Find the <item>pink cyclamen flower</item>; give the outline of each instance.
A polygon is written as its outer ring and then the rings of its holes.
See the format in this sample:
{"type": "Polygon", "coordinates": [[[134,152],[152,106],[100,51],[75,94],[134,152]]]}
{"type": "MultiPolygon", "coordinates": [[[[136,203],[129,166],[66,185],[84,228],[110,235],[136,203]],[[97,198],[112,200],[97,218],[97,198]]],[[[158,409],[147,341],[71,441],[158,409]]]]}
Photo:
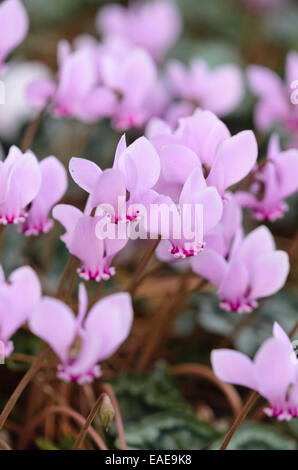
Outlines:
{"type": "Polygon", "coordinates": [[[5,357],[9,356],[13,350],[13,343],[10,339],[19,328],[25,324],[34,309],[40,300],[41,296],[41,287],[37,276],[31,267],[27,266],[16,269],[9,277],[8,283],[5,281],[4,274],[0,265],[0,342],[2,347],[1,351],[4,345],[4,353],[5,357]]]}
{"type": "Polygon", "coordinates": [[[106,6],[100,9],[97,18],[97,25],[99,30],[105,37],[110,36],[119,36],[122,41],[126,41],[131,44],[144,49],[151,54],[154,59],[159,61],[173,44],[177,39],[181,31],[181,18],[180,13],[174,2],[167,0],[155,0],[150,2],[142,3],[135,1],[127,8],[114,4],[106,6]]]}
{"type": "Polygon", "coordinates": [[[27,207],[37,195],[40,189],[41,183],[41,171],[38,161],[32,152],[28,151],[23,154],[16,146],[12,146],[9,151],[8,155],[4,161],[0,161],[0,223],[5,225],[9,223],[20,223],[24,222],[28,214],[27,207]]]}
{"type": "Polygon", "coordinates": [[[217,116],[224,116],[234,111],[239,104],[244,94],[244,81],[239,67],[235,65],[229,64],[219,66],[213,69],[209,69],[207,63],[202,60],[193,60],[190,65],[189,69],[183,64],[178,61],[171,61],[168,66],[167,79],[173,98],[183,101],[171,105],[168,111],[168,118],[170,123],[175,124],[180,117],[187,117],[198,107],[214,112],[217,116]]]}
{"type": "Polygon", "coordinates": [[[119,293],[108,296],[96,303],[87,314],[88,300],[85,287],[82,283],[79,287],[79,305],[77,318],[68,306],[59,300],[49,297],[44,297],[34,311],[30,318],[29,324],[32,332],[49,344],[59,358],[61,363],[58,367],[58,377],[67,382],[74,381],[80,384],[91,382],[102,373],[97,363],[106,359],[114,354],[121,344],[125,341],[129,334],[133,319],[133,310],[130,295],[126,293],[119,293]]]}
{"type": "Polygon", "coordinates": [[[22,4],[19,0],[4,0],[0,6],[0,73],[3,66],[4,62],[8,54],[23,41],[28,31],[29,21],[26,11],[22,4]]]}
{"type": "Polygon", "coordinates": [[[163,205],[166,204],[170,209],[172,214],[169,227],[164,227],[161,219],[159,222],[160,226],[156,231],[164,238],[168,238],[172,246],[168,249],[175,259],[195,256],[203,249],[205,236],[214,229],[219,222],[222,216],[223,202],[216,188],[207,186],[201,167],[197,167],[192,172],[184,184],[177,204],[170,197],[164,196],[158,196],[153,200],[153,204],[163,205]],[[202,211],[196,215],[196,211],[200,205],[202,211]],[[181,227],[181,231],[176,231],[177,227],[181,227]]]}
{"type": "Polygon", "coordinates": [[[278,323],[274,323],[273,332],[273,337],[267,339],[257,352],[253,361],[248,357],[242,353],[234,350],[224,349],[213,350],[211,354],[211,361],[214,373],[222,381],[250,388],[256,391],[265,398],[271,406],[264,409],[265,413],[271,417],[275,417],[280,421],[298,417],[298,361],[290,340],[284,331],[278,323]]]}
{"type": "Polygon", "coordinates": [[[255,123],[258,129],[262,131],[270,129],[274,124],[281,124],[288,133],[295,135],[298,129],[298,112],[297,101],[297,97],[298,63],[298,52],[290,52],[287,57],[286,65],[285,82],[274,72],[267,68],[260,66],[250,66],[248,69],[248,79],[251,90],[258,98],[258,102],[255,109],[255,123]]]}
{"type": "Polygon", "coordinates": [[[245,238],[237,237],[228,259],[212,249],[206,249],[191,261],[192,267],[195,272],[205,278],[217,287],[217,294],[220,299],[220,304],[223,309],[240,313],[249,313],[258,306],[257,299],[272,295],[282,288],[286,281],[289,271],[289,258],[286,252],[275,249],[274,239],[271,233],[264,225],[250,232],[245,238]]]}
{"type": "Polygon", "coordinates": [[[181,191],[183,184],[195,167],[202,167],[208,186],[215,186],[223,198],[225,191],[248,175],[256,163],[258,151],[256,139],[252,131],[244,131],[232,136],[224,123],[209,111],[198,110],[190,117],[179,120],[178,128],[174,131],[162,121],[156,119],[151,121],[147,130],[147,135],[159,153],[161,161],[161,176],[155,188],[158,192],[168,195],[177,200],[181,191]]]}
{"type": "Polygon", "coordinates": [[[239,191],[236,195],[238,201],[242,206],[250,209],[254,218],[258,220],[267,220],[271,222],[276,220],[282,217],[288,209],[285,199],[295,193],[298,189],[298,150],[294,149],[283,151],[280,148],[278,136],[273,135],[269,143],[267,159],[263,166],[255,171],[254,175],[254,179],[249,192],[239,191]]]}
{"type": "Polygon", "coordinates": [[[100,71],[104,85],[118,96],[117,104],[115,107],[113,115],[113,121],[117,129],[124,130],[136,127],[142,127],[152,116],[152,112],[151,99],[156,100],[156,92],[163,102],[163,91],[159,92],[160,85],[158,81],[157,72],[157,68],[149,54],[144,49],[135,48],[119,56],[119,54],[103,53],[100,59],[100,71]]]}
{"type": "Polygon", "coordinates": [[[111,265],[112,260],[116,253],[122,249],[127,242],[127,239],[108,239],[102,240],[97,236],[96,225],[101,220],[102,216],[91,217],[90,215],[84,215],[80,210],[75,207],[70,205],[61,204],[54,207],[53,212],[53,217],[61,223],[65,228],[66,232],[61,238],[71,254],[77,257],[82,263],[82,268],[78,269],[80,277],[86,280],[95,280],[98,282],[101,280],[107,280],[115,274],[115,269],[111,265]]]}
{"type": "Polygon", "coordinates": [[[103,171],[93,162],[80,158],[72,158],[69,165],[70,173],[75,182],[82,188],[90,194],[86,209],[87,213],[90,214],[91,210],[100,205],[109,205],[106,212],[109,216],[111,221],[115,223],[131,221],[136,219],[138,215],[134,210],[134,206],[139,203],[146,203],[151,190],[158,180],[160,173],[160,159],[154,147],[145,137],[141,137],[127,147],[124,135],[120,140],[116,150],[113,168],[103,171]],[[128,201],[125,193],[129,192],[129,196],[128,201]]]}
{"type": "MultiPolygon", "coordinates": [[[[209,250],[213,250],[225,258],[229,256],[234,242],[236,242],[237,238],[242,235],[242,211],[233,194],[231,193],[225,193],[225,201],[223,201],[222,214],[220,221],[216,224],[214,228],[205,234],[204,239],[203,248],[209,250]]],[[[162,239],[156,251],[156,255],[162,262],[171,263],[172,266],[178,270],[185,271],[192,265],[185,259],[183,263],[175,261],[169,248],[169,242],[162,239]]],[[[206,210],[207,216],[209,216],[208,211],[210,207],[206,210]]]]}
{"type": "Polygon", "coordinates": [[[40,189],[37,195],[32,202],[28,211],[28,215],[25,221],[22,225],[21,229],[24,234],[28,236],[33,235],[37,235],[42,233],[46,233],[52,228],[53,224],[52,220],[49,219],[49,213],[54,205],[62,198],[66,191],[67,187],[67,175],[64,167],[57,158],[53,156],[49,156],[41,161],[40,164],[41,177],[42,177],[40,189]]]}
{"type": "Polygon", "coordinates": [[[49,103],[51,103],[53,115],[57,117],[73,117],[82,121],[88,122],[92,122],[102,117],[110,117],[113,113],[116,99],[115,94],[100,82],[97,67],[97,50],[95,45],[87,43],[72,51],[70,46],[65,40],[58,44],[58,72],[56,80],[46,79],[42,79],[36,80],[29,84],[26,91],[27,99],[31,106],[42,109],[49,103]]]}

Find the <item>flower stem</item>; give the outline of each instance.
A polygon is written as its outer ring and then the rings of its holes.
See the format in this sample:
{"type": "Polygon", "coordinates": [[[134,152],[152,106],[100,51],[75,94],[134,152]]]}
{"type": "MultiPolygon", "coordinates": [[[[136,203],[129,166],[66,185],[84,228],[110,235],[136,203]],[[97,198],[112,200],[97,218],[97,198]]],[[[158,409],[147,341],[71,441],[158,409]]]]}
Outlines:
{"type": "Polygon", "coordinates": [[[0,416],[0,431],[1,431],[10,413],[14,407],[20,396],[28,384],[41,367],[43,362],[46,358],[49,353],[49,348],[45,348],[39,356],[38,355],[32,365],[23,377],[17,386],[7,402],[0,416]]]}
{"type": "Polygon", "coordinates": [[[138,286],[140,281],[142,278],[143,273],[150,261],[156,249],[160,242],[160,239],[157,239],[154,243],[149,246],[142,259],[134,275],[129,283],[126,290],[130,293],[133,294],[138,286]]]}
{"type": "Polygon", "coordinates": [[[67,305],[69,303],[73,289],[75,283],[76,277],[77,269],[79,265],[79,260],[74,257],[73,256],[74,260],[73,266],[72,270],[68,287],[65,294],[64,301],[67,305]]]}
{"type": "Polygon", "coordinates": [[[89,428],[91,425],[101,405],[102,401],[102,393],[97,399],[92,408],[88,416],[75,441],[73,448],[73,450],[79,450],[88,432],[89,428]]]}
{"type": "Polygon", "coordinates": [[[60,280],[57,291],[56,296],[57,298],[61,298],[62,296],[63,288],[65,283],[72,264],[74,260],[74,258],[75,257],[71,256],[66,264],[60,280]]]}
{"type": "Polygon", "coordinates": [[[221,446],[220,450],[226,450],[226,449],[232,438],[234,434],[237,429],[242,423],[248,414],[251,409],[255,404],[257,401],[259,397],[259,393],[255,391],[254,391],[250,393],[249,397],[241,411],[238,415],[234,421],[225,438],[222,445],[221,446]]]}
{"type": "Polygon", "coordinates": [[[36,117],[35,119],[31,121],[27,127],[22,140],[21,147],[22,152],[26,152],[31,146],[33,142],[35,136],[37,132],[42,118],[43,113],[43,109],[36,117]]]}

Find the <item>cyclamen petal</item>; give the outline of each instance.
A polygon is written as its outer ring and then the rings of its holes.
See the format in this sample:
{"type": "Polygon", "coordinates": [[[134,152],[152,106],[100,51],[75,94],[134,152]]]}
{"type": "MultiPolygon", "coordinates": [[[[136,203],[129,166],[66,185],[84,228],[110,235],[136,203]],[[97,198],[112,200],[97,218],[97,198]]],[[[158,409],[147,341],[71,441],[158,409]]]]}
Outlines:
{"type": "Polygon", "coordinates": [[[72,177],[76,184],[89,193],[91,193],[95,187],[97,181],[102,172],[98,165],[93,162],[86,159],[74,157],[70,159],[69,166],[69,170],[72,177]]]}
{"type": "Polygon", "coordinates": [[[211,356],[211,361],[214,372],[217,377],[223,381],[248,387],[254,389],[267,399],[270,406],[264,410],[268,416],[275,417],[279,420],[287,420],[298,416],[298,409],[296,396],[298,375],[298,364],[295,353],[291,345],[290,339],[279,325],[275,323],[273,329],[274,337],[267,339],[257,352],[253,361],[243,354],[239,352],[225,349],[213,350],[211,356]]]}
{"type": "Polygon", "coordinates": [[[29,21],[27,13],[21,2],[18,0],[5,0],[0,6],[0,72],[4,61],[8,54],[23,41],[28,31],[29,21]]]}
{"type": "Polygon", "coordinates": [[[13,146],[4,162],[0,165],[0,180],[2,184],[0,192],[0,223],[4,224],[24,222],[27,216],[26,207],[37,195],[40,189],[42,177],[39,164],[32,152],[28,151],[23,154],[17,147],[13,146]]]}
{"type": "Polygon", "coordinates": [[[88,300],[86,290],[81,283],[79,287],[79,313],[76,318],[68,306],[59,300],[48,297],[44,297],[29,319],[31,331],[48,343],[58,356],[60,360],[57,376],[67,382],[74,381],[80,384],[90,382],[101,375],[100,368],[97,363],[111,356],[126,339],[132,326],[133,316],[132,302],[129,294],[123,293],[111,295],[97,302],[86,315],[88,300]]]}
{"type": "Polygon", "coordinates": [[[11,336],[26,322],[36,306],[39,303],[41,295],[41,288],[38,278],[33,269],[28,266],[24,266],[15,270],[9,277],[9,282],[5,281],[4,276],[0,281],[0,339],[3,343],[5,348],[5,355],[8,356],[13,350],[13,344],[10,340],[11,336]]]}
{"type": "Polygon", "coordinates": [[[35,309],[30,318],[29,325],[32,332],[48,343],[62,361],[67,360],[68,351],[75,339],[76,331],[77,331],[75,318],[70,308],[61,301],[57,299],[44,296],[37,308],[35,309]]]}
{"type": "Polygon", "coordinates": [[[100,239],[97,234],[97,223],[103,219],[103,216],[92,216],[83,214],[80,210],[73,206],[60,204],[56,206],[53,211],[53,217],[61,223],[65,228],[66,232],[61,238],[66,245],[70,253],[77,257],[82,263],[82,267],[78,270],[79,276],[86,280],[95,280],[98,282],[101,280],[108,280],[111,276],[115,274],[115,269],[111,267],[112,258],[127,244],[127,239],[117,239],[117,232],[115,232],[116,240],[100,239]]]}
{"type": "MultiPolygon", "coordinates": [[[[202,60],[195,59],[190,63],[189,70],[178,61],[171,61],[168,67],[167,80],[169,84],[170,90],[174,98],[179,99],[193,106],[194,103],[201,108],[208,110],[220,116],[226,115],[233,111],[239,105],[244,93],[244,83],[240,68],[232,64],[228,64],[209,69],[207,63],[202,60]]],[[[167,113],[171,113],[172,105],[167,113]]],[[[186,117],[190,113],[181,116],[179,117],[186,117]]]]}
{"type": "Polygon", "coordinates": [[[53,222],[48,217],[49,213],[54,205],[62,198],[66,191],[67,187],[67,177],[65,168],[56,157],[50,156],[40,162],[40,168],[42,177],[40,190],[34,199],[28,212],[28,216],[22,226],[21,231],[27,235],[37,235],[41,233],[46,233],[51,229],[53,222]]]}
{"type": "Polygon", "coordinates": [[[247,192],[242,191],[236,193],[236,197],[240,204],[251,211],[254,218],[258,220],[266,220],[273,221],[282,217],[288,209],[285,199],[295,193],[298,189],[298,181],[297,177],[298,167],[298,152],[295,148],[284,151],[280,149],[278,140],[276,135],[273,135],[269,143],[267,155],[267,159],[262,166],[254,172],[254,178],[252,184],[247,192]]]}
{"type": "MultiPolygon", "coordinates": [[[[244,179],[253,168],[257,160],[258,152],[256,139],[252,131],[243,131],[232,137],[225,124],[209,111],[197,110],[192,116],[180,120],[178,126],[173,132],[165,126],[158,125],[159,131],[165,134],[153,135],[152,142],[159,153],[162,163],[160,180],[157,185],[157,190],[170,188],[179,181],[180,189],[195,166],[194,152],[197,158],[197,166],[203,168],[208,186],[215,186],[224,199],[224,192],[230,187],[244,179]],[[175,171],[171,170],[171,148],[175,157],[175,171]],[[182,146],[188,150],[183,150],[187,162],[185,166],[182,148],[177,146],[182,146]]],[[[172,196],[166,191],[165,195],[172,196]]]]}
{"type": "Polygon", "coordinates": [[[253,362],[247,356],[240,352],[227,349],[221,349],[217,350],[213,350],[211,354],[211,362],[214,373],[219,379],[225,382],[239,385],[251,388],[257,388],[257,383],[254,374],[253,362]]]}
{"type": "Polygon", "coordinates": [[[181,30],[181,20],[180,13],[175,4],[168,0],[156,0],[152,2],[143,4],[135,2],[129,8],[125,8],[117,4],[112,4],[101,8],[98,14],[96,23],[98,28],[106,37],[118,35],[122,41],[126,40],[130,43],[143,48],[147,50],[156,60],[160,60],[166,52],[177,39],[181,30]],[[155,34],[151,35],[154,28],[155,34]]]}
{"type": "Polygon", "coordinates": [[[219,148],[217,154],[214,164],[207,179],[208,184],[217,186],[222,192],[243,179],[253,168],[256,162],[258,154],[257,141],[252,131],[243,131],[227,140],[222,143],[219,148]]]}
{"type": "Polygon", "coordinates": [[[262,131],[267,131],[275,125],[279,125],[291,139],[295,142],[295,134],[297,133],[298,115],[296,107],[292,103],[292,93],[296,91],[292,89],[292,85],[297,79],[297,68],[298,61],[296,52],[292,51],[287,55],[285,79],[284,83],[276,73],[264,67],[256,66],[252,66],[248,68],[248,80],[253,93],[257,95],[258,101],[255,110],[255,122],[258,129],[262,131]]]}

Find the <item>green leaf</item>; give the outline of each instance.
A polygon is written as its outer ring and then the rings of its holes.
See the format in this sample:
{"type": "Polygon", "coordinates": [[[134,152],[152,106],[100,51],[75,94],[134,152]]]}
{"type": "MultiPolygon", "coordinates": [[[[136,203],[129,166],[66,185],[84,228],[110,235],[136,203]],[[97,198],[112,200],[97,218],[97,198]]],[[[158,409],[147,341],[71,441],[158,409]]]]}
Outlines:
{"type": "Polygon", "coordinates": [[[219,432],[208,424],[197,419],[193,416],[180,410],[173,410],[166,412],[158,413],[145,418],[140,422],[128,427],[125,432],[128,448],[132,450],[140,449],[153,450],[193,450],[206,448],[219,436],[219,432]]]}
{"type": "MultiPolygon", "coordinates": [[[[227,449],[230,450],[295,450],[297,447],[296,441],[292,438],[278,431],[270,425],[258,423],[259,424],[251,423],[245,423],[235,433],[227,449]]],[[[219,449],[223,440],[219,440],[212,446],[211,450],[219,449]]]]}
{"type": "Polygon", "coordinates": [[[178,389],[176,380],[167,372],[166,365],[159,363],[153,372],[143,374],[127,373],[119,374],[112,382],[113,387],[118,399],[122,416],[126,422],[135,422],[147,415],[157,411],[182,409],[186,411],[191,409],[180,393],[178,389]]]}
{"type": "Polygon", "coordinates": [[[230,336],[242,317],[231,312],[227,312],[221,309],[219,305],[219,300],[217,296],[213,294],[205,293],[200,294],[193,295],[193,301],[197,309],[198,313],[198,323],[204,328],[208,331],[217,334],[224,336],[230,336]]]}

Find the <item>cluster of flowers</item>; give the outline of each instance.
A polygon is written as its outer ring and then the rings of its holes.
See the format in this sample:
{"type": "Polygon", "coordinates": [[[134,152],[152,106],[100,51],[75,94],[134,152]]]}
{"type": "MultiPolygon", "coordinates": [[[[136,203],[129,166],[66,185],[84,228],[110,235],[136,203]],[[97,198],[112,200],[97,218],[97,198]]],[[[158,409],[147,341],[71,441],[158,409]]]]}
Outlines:
{"type": "Polygon", "coordinates": [[[82,121],[91,122],[104,117],[111,118],[116,129],[142,128],[152,116],[166,117],[169,122],[176,123],[178,118],[189,115],[197,105],[210,110],[222,116],[234,110],[243,97],[243,79],[239,68],[234,65],[226,65],[210,70],[203,60],[194,60],[187,69],[179,61],[171,61],[165,64],[165,73],[159,74],[158,67],[166,53],[179,36],[181,29],[181,19],[175,3],[169,0],[161,0],[143,4],[137,1],[128,9],[118,5],[107,6],[101,9],[97,17],[96,25],[103,39],[99,42],[92,36],[78,37],[72,46],[64,40],[58,45],[58,70],[55,80],[46,79],[36,80],[28,86],[27,95],[30,105],[40,108],[49,105],[54,116],[74,117],[82,121]]]}
{"type": "MultiPolygon", "coordinates": [[[[258,149],[254,133],[248,129],[233,136],[219,117],[235,108],[244,93],[241,72],[231,64],[210,71],[204,61],[194,60],[188,69],[178,62],[167,64],[165,77],[158,77],[157,67],[181,30],[181,19],[173,3],[166,1],[154,2],[143,5],[134,4],[128,9],[115,5],[102,8],[96,22],[104,38],[100,44],[92,37],[79,37],[72,49],[65,41],[59,45],[57,76],[55,80],[40,80],[29,85],[27,92],[30,102],[40,108],[47,106],[54,116],[74,117],[82,121],[91,122],[103,117],[110,117],[117,128],[146,127],[144,135],[128,145],[124,134],[119,141],[112,168],[103,170],[95,163],[82,158],[71,158],[69,165],[70,176],[88,195],[84,212],[71,205],[57,204],[67,189],[66,171],[53,155],[39,162],[30,150],[23,154],[16,146],[11,148],[7,157],[0,165],[0,224],[17,223],[24,234],[33,235],[48,231],[53,223],[48,218],[50,212],[67,229],[62,239],[70,253],[81,261],[79,275],[85,280],[108,280],[116,271],[111,265],[115,255],[125,247],[129,237],[98,238],[96,231],[97,223],[104,219],[118,231],[123,224],[131,228],[144,222],[137,208],[140,204],[149,211],[152,205],[173,207],[181,225],[185,224],[182,214],[183,204],[193,208],[200,203],[203,211],[203,240],[174,238],[174,227],[170,225],[167,236],[160,220],[147,230],[162,238],[156,255],[165,261],[187,259],[188,266],[215,286],[222,308],[239,313],[248,313],[258,306],[258,299],[274,294],[285,284],[289,270],[288,254],[276,249],[270,230],[262,225],[245,236],[242,224],[242,207],[248,208],[257,220],[272,221],[283,216],[287,208],[285,199],[298,190],[298,151],[294,148],[282,151],[276,134],[271,137],[266,160],[257,163],[258,149]],[[125,211],[119,212],[119,198],[125,200],[125,211]],[[241,182],[248,177],[248,190],[241,189],[241,182]]],[[[39,282],[32,268],[24,267],[13,272],[7,284],[1,272],[0,287],[0,336],[7,356],[14,350],[10,337],[27,321],[32,331],[50,345],[60,359],[58,375],[64,380],[89,381],[101,374],[97,362],[111,356],[129,334],[133,315],[130,296],[126,293],[112,295],[96,303],[86,317],[88,300],[84,284],[79,287],[79,305],[77,317],[61,300],[42,296],[39,282]]],[[[213,370],[221,379],[256,389],[270,401],[272,408],[268,413],[281,419],[297,416],[296,364],[289,340],[279,326],[274,326],[274,338],[267,341],[258,353],[254,363],[236,351],[215,351],[212,355],[213,370]]],[[[249,71],[250,86],[260,98],[256,113],[257,126],[263,129],[279,118],[289,130],[294,130],[297,111],[289,104],[288,91],[271,71],[253,66],[249,71]]],[[[28,25],[26,13],[18,0],[5,0],[0,7],[0,58],[2,66],[7,55],[25,36],[28,25]]],[[[298,72],[298,55],[290,54],[288,62],[288,83],[298,72]]]]}

